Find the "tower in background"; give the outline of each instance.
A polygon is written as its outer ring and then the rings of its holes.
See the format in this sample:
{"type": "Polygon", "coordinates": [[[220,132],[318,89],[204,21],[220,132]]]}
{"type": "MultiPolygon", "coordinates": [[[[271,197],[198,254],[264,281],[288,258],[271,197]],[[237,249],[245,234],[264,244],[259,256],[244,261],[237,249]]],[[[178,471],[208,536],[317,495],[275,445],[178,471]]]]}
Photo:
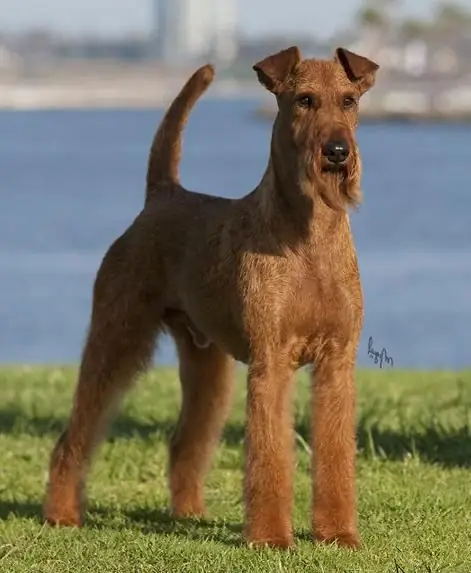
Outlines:
{"type": "Polygon", "coordinates": [[[182,16],[184,12],[184,8],[185,0],[153,0],[153,53],[158,59],[169,63],[178,61],[180,58],[180,52],[182,48],[183,24],[182,16]]]}
{"type": "Polygon", "coordinates": [[[217,63],[230,63],[237,54],[237,15],[236,0],[153,0],[153,37],[154,53],[157,58],[168,65],[177,64],[190,64],[209,57],[217,63]]]}
{"type": "Polygon", "coordinates": [[[213,30],[211,55],[217,62],[229,64],[234,60],[237,55],[238,47],[238,25],[237,0],[213,0],[213,30]]]}

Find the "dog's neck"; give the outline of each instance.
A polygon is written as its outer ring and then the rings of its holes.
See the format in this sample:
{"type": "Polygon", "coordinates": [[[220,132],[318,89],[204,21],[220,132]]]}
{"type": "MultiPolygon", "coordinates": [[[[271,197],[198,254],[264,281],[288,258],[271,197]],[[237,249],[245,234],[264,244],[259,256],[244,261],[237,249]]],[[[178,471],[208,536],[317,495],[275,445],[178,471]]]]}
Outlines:
{"type": "Polygon", "coordinates": [[[262,218],[279,232],[281,227],[286,231],[291,241],[298,243],[314,243],[321,238],[325,241],[326,234],[338,232],[342,229],[349,228],[348,214],[346,209],[336,210],[331,208],[325,201],[314,183],[299,175],[299,170],[290,167],[289,162],[280,164],[271,156],[266,170],[255,192],[262,218]]]}

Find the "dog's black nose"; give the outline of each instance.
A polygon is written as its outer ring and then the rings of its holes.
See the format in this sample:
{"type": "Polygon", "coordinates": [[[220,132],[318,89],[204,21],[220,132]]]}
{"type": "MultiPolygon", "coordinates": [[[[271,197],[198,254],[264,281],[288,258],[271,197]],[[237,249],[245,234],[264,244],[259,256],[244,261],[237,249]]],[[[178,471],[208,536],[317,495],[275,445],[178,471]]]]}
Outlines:
{"type": "Polygon", "coordinates": [[[346,140],[342,139],[336,140],[331,140],[324,144],[322,149],[322,153],[330,163],[335,164],[341,164],[345,162],[348,157],[350,151],[349,146],[346,140]]]}

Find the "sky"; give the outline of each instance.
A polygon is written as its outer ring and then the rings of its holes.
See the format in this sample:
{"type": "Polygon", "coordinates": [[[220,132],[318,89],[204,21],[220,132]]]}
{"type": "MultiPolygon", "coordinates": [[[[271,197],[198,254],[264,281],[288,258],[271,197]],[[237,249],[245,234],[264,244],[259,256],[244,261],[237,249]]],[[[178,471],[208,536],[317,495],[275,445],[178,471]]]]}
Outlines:
{"type": "MultiPolygon", "coordinates": [[[[64,33],[79,34],[85,32],[95,33],[99,32],[109,36],[127,32],[139,32],[148,31],[150,27],[151,0],[0,0],[0,30],[16,30],[27,27],[46,25],[64,33]]],[[[245,33],[252,35],[270,32],[284,31],[301,33],[308,32],[321,37],[327,37],[340,27],[347,26],[360,3],[358,0],[272,0],[237,0],[241,30],[245,33]]],[[[430,11],[435,0],[401,0],[406,13],[423,15],[430,11]]],[[[471,0],[461,0],[462,3],[471,9],[471,0]]]]}

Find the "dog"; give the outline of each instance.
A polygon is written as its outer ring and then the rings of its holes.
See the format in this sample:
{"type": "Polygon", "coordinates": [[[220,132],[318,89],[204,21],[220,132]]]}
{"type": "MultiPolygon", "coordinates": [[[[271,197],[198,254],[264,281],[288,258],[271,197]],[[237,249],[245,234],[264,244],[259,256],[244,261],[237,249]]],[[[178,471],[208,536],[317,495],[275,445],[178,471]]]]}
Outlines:
{"type": "Polygon", "coordinates": [[[355,481],[355,362],[363,320],[362,290],[348,212],[360,202],[361,159],[355,137],[361,96],[375,84],[377,63],[339,47],[331,60],[304,59],[295,45],[253,65],[260,83],[276,97],[278,112],[274,122],[268,165],[257,187],[241,199],[231,200],[188,191],[180,185],[178,172],[183,128],[193,106],[214,79],[214,68],[208,64],[195,72],[169,107],[154,138],[148,163],[145,206],[131,225],[108,249],[95,279],[90,327],[83,353],[72,411],[66,428],[52,452],[44,512],[50,524],[79,526],[83,521],[85,479],[91,456],[122,396],[136,377],[149,366],[158,336],[165,331],[173,336],[178,352],[182,399],[180,416],[170,444],[169,475],[172,511],[177,518],[204,515],[204,480],[230,407],[235,360],[248,364],[245,454],[245,538],[250,545],[287,548],[293,544],[292,526],[294,442],[292,397],[296,369],[312,364],[312,472],[313,494],[312,531],[314,539],[351,548],[361,547],[357,524],[355,481]]]}

